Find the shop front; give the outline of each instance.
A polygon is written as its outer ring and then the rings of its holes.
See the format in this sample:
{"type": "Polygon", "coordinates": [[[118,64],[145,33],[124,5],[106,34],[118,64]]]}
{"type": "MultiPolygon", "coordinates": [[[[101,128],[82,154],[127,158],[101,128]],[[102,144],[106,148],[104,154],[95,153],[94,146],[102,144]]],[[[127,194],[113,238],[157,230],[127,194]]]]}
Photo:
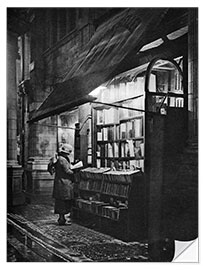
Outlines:
{"type": "MultiPolygon", "coordinates": [[[[188,137],[188,71],[187,38],[188,32],[187,21],[182,20],[180,26],[168,24],[168,28],[153,32],[154,36],[150,41],[146,36],[150,29],[152,21],[156,21],[160,15],[164,17],[166,11],[161,9],[155,12],[149,21],[143,19],[143,24],[136,20],[138,26],[132,35],[125,31],[109,36],[103,42],[98,38],[100,31],[93,36],[93,42],[89,44],[89,51],[81,55],[78,62],[68,74],[65,81],[59,85],[55,89],[45,101],[30,121],[34,122],[54,114],[59,114],[57,142],[72,142],[74,146],[74,159],[82,159],[84,166],[76,176],[76,185],[74,215],[82,223],[126,241],[147,241],[152,249],[152,255],[159,261],[167,249],[169,256],[173,256],[174,246],[174,241],[179,236],[184,241],[190,225],[197,221],[197,216],[193,217],[185,226],[180,226],[179,213],[174,211],[174,206],[178,209],[178,203],[181,199],[180,188],[177,192],[174,188],[179,181],[181,176],[177,172],[180,165],[180,160],[185,150],[188,137]],[[175,193],[175,204],[170,203],[175,193]],[[162,35],[162,40],[157,39],[162,35]]],[[[190,238],[195,239],[198,233],[195,226],[190,233],[190,238]]],[[[187,205],[181,209],[187,212],[187,205]]]]}

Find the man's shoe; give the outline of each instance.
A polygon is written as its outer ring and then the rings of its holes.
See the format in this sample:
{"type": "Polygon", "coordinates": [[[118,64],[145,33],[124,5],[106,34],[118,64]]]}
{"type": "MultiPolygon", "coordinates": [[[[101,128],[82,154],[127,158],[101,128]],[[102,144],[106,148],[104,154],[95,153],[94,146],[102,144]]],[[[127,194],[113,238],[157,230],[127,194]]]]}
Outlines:
{"type": "Polygon", "coordinates": [[[61,227],[61,225],[65,225],[66,221],[65,219],[61,218],[58,219],[58,223],[61,227]]]}
{"type": "Polygon", "coordinates": [[[67,221],[67,225],[71,225],[72,223],[70,217],[67,221]]]}

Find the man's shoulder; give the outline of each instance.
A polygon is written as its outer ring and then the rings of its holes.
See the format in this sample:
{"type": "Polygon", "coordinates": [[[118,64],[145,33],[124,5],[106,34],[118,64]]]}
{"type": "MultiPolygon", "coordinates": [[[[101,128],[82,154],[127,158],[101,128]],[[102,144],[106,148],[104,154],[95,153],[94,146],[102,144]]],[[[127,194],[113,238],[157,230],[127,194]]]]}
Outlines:
{"type": "Polygon", "coordinates": [[[62,156],[59,156],[58,158],[59,162],[64,163],[64,162],[67,163],[68,162],[66,158],[62,156]]]}

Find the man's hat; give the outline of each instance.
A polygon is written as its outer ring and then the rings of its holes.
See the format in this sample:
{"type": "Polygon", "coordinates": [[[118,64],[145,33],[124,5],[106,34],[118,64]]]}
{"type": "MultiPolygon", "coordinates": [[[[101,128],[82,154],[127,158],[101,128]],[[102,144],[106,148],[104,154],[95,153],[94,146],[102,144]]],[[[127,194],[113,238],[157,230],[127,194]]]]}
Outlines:
{"type": "Polygon", "coordinates": [[[70,154],[72,152],[73,148],[70,144],[64,143],[62,144],[61,144],[59,148],[59,152],[65,153],[66,154],[70,154]]]}

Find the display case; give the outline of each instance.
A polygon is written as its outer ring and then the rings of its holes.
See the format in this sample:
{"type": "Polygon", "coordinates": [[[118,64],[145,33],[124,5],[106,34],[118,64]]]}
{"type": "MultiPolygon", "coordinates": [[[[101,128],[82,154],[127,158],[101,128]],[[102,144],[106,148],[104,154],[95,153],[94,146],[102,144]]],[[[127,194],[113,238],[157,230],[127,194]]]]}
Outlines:
{"type": "Polygon", "coordinates": [[[97,229],[121,239],[129,241],[136,240],[140,240],[145,238],[145,208],[144,175],[140,170],[128,171],[114,171],[109,168],[87,168],[80,171],[78,179],[78,196],[75,201],[75,207],[74,209],[75,217],[83,221],[88,220],[90,225],[92,223],[97,229]]]}

